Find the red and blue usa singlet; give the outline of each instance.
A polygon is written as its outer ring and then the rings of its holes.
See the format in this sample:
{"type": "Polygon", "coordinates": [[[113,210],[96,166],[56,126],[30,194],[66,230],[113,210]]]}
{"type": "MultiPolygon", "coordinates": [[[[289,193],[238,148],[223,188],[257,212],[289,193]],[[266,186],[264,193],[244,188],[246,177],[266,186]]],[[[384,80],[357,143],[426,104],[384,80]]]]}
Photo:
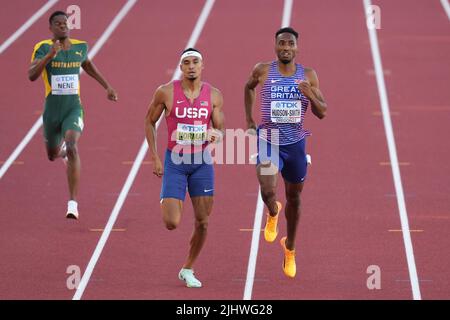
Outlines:
{"type": "Polygon", "coordinates": [[[188,153],[193,152],[201,146],[200,150],[204,149],[207,144],[207,130],[210,125],[210,120],[212,112],[211,87],[208,83],[203,82],[199,96],[191,103],[184,93],[179,79],[173,82],[173,105],[170,113],[166,118],[168,133],[168,149],[171,150],[177,145],[182,145],[183,152],[188,153]]]}

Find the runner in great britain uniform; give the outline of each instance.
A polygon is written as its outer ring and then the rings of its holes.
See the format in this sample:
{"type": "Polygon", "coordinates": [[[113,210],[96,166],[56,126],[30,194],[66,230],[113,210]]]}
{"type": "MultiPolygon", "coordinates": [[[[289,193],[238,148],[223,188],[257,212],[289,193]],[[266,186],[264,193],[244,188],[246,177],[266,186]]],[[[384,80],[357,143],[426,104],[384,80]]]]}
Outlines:
{"type": "Polygon", "coordinates": [[[276,239],[278,232],[277,222],[282,205],[276,198],[277,174],[280,170],[285,185],[286,201],[285,215],[287,222],[287,237],[283,237],[280,241],[284,251],[283,270],[286,276],[293,278],[296,274],[295,251],[295,242],[297,227],[300,215],[300,196],[306,175],[307,165],[307,157],[305,151],[305,139],[310,133],[303,128],[304,117],[310,103],[314,115],[321,119],[326,115],[327,106],[319,87],[317,75],[313,69],[307,68],[293,62],[297,52],[298,33],[293,28],[282,28],[275,33],[275,50],[278,60],[268,63],[260,63],[256,65],[245,87],[245,108],[248,131],[258,134],[257,176],[260,184],[262,198],[268,209],[267,218],[264,234],[266,241],[272,242],[276,239]],[[255,102],[255,89],[258,84],[262,85],[261,94],[261,123],[257,128],[252,115],[252,109],[255,102]]]}

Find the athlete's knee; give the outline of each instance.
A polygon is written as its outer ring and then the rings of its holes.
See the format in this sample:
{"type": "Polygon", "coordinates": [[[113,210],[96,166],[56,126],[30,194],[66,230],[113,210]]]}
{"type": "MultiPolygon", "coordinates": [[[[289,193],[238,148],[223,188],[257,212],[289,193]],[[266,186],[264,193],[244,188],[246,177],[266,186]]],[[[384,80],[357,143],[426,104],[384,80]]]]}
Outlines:
{"type": "Polygon", "coordinates": [[[294,193],[287,193],[286,196],[287,204],[293,207],[298,208],[300,207],[301,201],[300,197],[300,193],[296,192],[294,193]]]}
{"type": "Polygon", "coordinates": [[[48,153],[47,156],[48,156],[48,160],[53,162],[54,161],[57,159],[57,155],[52,153],[48,153]]]}
{"type": "Polygon", "coordinates": [[[209,224],[208,218],[202,218],[204,219],[200,219],[196,220],[195,225],[196,229],[200,231],[206,231],[208,228],[208,222],[209,224]]]}
{"type": "Polygon", "coordinates": [[[165,226],[168,230],[173,230],[177,228],[179,223],[179,219],[170,218],[168,217],[164,217],[163,219],[165,226]]]}
{"type": "Polygon", "coordinates": [[[54,150],[47,150],[47,156],[49,161],[55,161],[58,157],[58,152],[54,150]]]}
{"type": "Polygon", "coordinates": [[[165,225],[168,230],[175,230],[177,227],[178,225],[179,224],[173,221],[165,221],[165,225]]]}
{"type": "Polygon", "coordinates": [[[66,140],[66,148],[67,156],[70,158],[74,158],[78,156],[78,149],[77,142],[73,140],[66,140]]]}

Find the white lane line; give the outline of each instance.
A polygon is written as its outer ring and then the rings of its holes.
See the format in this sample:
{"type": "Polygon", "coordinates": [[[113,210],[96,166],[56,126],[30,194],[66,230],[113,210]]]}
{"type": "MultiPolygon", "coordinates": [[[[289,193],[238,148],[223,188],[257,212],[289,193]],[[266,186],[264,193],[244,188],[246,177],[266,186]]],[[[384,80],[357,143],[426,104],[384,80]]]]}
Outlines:
{"type": "Polygon", "coordinates": [[[249,260],[248,264],[246,280],[243,300],[251,300],[256,268],[257,257],[259,244],[259,240],[261,232],[260,231],[262,227],[262,218],[263,214],[264,204],[261,197],[261,190],[259,186],[258,192],[258,196],[255,213],[254,226],[253,224],[252,239],[249,260]]]}
{"type": "Polygon", "coordinates": [[[0,180],[6,172],[26,146],[42,125],[43,121],[41,115],[21,142],[18,145],[10,156],[1,167],[0,170],[0,180]]]}
{"type": "MultiPolygon", "coordinates": [[[[104,247],[122,207],[137,174],[148,149],[147,141],[144,139],[139,151],[124,185],[120,193],[99,241],[85,271],[73,298],[73,300],[80,300],[83,294],[104,247]]],[[[186,48],[195,46],[196,43],[204,26],[214,4],[215,0],[207,0],[197,21],[194,29],[187,44],[186,48]]],[[[172,80],[178,79],[181,74],[178,64],[173,75],[172,80]]],[[[158,128],[163,116],[163,114],[159,119],[156,125],[156,129],[158,128]]]]}
{"type": "MultiPolygon", "coordinates": [[[[421,300],[421,296],[413,249],[409,229],[408,217],[406,207],[397,154],[393,128],[390,116],[389,106],[386,87],[384,81],[383,70],[376,30],[375,28],[368,28],[370,42],[373,61],[376,74],[376,78],[385,131],[388,147],[394,183],[397,197],[397,201],[401,223],[404,244],[406,253],[409,275],[411,281],[413,297],[414,300],[421,300]]],[[[364,9],[367,18],[371,11],[371,0],[363,0],[364,9]]]]}
{"type": "MultiPolygon", "coordinates": [[[[245,286],[243,300],[251,300],[255,276],[256,268],[256,264],[258,252],[259,245],[260,231],[262,227],[262,220],[264,205],[261,195],[261,190],[259,186],[258,198],[256,206],[254,223],[252,235],[252,239],[250,252],[245,286]]],[[[283,10],[282,23],[281,27],[287,27],[290,23],[293,4],[293,0],[285,0],[283,10]]]]}
{"type": "MultiPolygon", "coordinates": [[[[128,2],[126,3],[115,17],[89,52],[88,57],[92,60],[102,47],[114,31],[118,25],[132,7],[136,2],[138,0],[128,0],[128,2]]],[[[7,171],[34,136],[43,123],[42,117],[41,115],[23,139],[1,167],[0,170],[0,180],[7,171]]],[[[80,75],[84,72],[81,70],[80,75]]]]}
{"type": "Polygon", "coordinates": [[[123,19],[128,13],[138,0],[128,0],[127,2],[115,17],[90,51],[88,55],[90,59],[93,59],[98,52],[103,46],[120,23],[123,19]]]}
{"type": "Polygon", "coordinates": [[[282,19],[282,23],[281,27],[289,27],[290,25],[292,8],[293,6],[293,0],[285,0],[284,3],[283,14],[282,19]]]}
{"type": "Polygon", "coordinates": [[[440,0],[441,4],[443,7],[447,15],[449,20],[450,20],[450,5],[448,0],[440,0]]]}
{"type": "Polygon", "coordinates": [[[35,13],[18,29],[7,39],[6,39],[0,47],[0,54],[1,54],[13,43],[32,25],[44,14],[56,3],[59,1],[57,0],[50,0],[35,13]]]}

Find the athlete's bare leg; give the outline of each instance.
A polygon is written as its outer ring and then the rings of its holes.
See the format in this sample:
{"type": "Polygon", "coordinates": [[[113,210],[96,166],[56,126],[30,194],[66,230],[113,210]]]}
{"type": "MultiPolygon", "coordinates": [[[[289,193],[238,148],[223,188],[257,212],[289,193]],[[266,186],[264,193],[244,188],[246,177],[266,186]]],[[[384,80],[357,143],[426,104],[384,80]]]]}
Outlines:
{"type": "Polygon", "coordinates": [[[257,167],[257,175],[261,189],[261,193],[262,199],[268,209],[271,216],[276,216],[278,212],[278,207],[276,203],[276,196],[277,180],[278,170],[273,164],[269,162],[270,163],[260,163],[257,167]]]}
{"type": "Polygon", "coordinates": [[[207,232],[209,217],[212,211],[213,203],[213,196],[200,196],[191,198],[195,215],[195,224],[193,233],[190,240],[190,248],[189,253],[183,268],[191,269],[199,254],[205,242],[207,236],[207,232]]]}
{"type": "Polygon", "coordinates": [[[48,158],[50,161],[54,161],[58,158],[63,158],[65,157],[67,153],[66,152],[62,147],[64,143],[64,140],[61,140],[61,145],[56,148],[51,148],[47,145],[46,144],[46,149],[48,158]]]}
{"type": "Polygon", "coordinates": [[[303,189],[304,183],[293,184],[285,181],[285,191],[287,203],[286,202],[285,214],[287,222],[287,231],[286,248],[290,250],[295,250],[295,242],[298,224],[301,212],[300,206],[301,204],[300,195],[303,189]]]}
{"type": "Polygon", "coordinates": [[[168,230],[174,230],[179,224],[181,217],[183,202],[182,200],[174,198],[165,198],[161,200],[161,205],[163,220],[165,225],[168,230]]]}
{"type": "Polygon", "coordinates": [[[81,166],[78,150],[77,144],[81,134],[80,132],[73,130],[66,131],[64,139],[66,144],[66,149],[68,161],[67,164],[67,175],[69,187],[70,199],[76,201],[78,193],[78,189],[80,176],[81,166]]]}

